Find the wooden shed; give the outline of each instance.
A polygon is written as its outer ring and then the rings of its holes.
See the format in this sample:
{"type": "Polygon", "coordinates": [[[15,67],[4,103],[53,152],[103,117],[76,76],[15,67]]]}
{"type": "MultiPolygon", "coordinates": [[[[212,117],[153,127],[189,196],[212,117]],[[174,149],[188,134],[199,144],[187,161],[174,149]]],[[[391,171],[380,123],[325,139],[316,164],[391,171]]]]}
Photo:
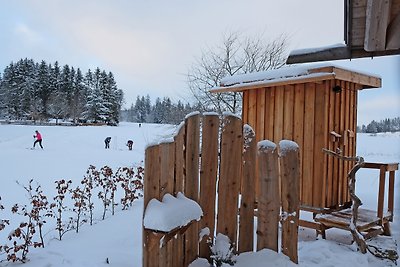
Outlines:
{"type": "Polygon", "coordinates": [[[276,143],[283,139],[294,140],[300,147],[300,157],[301,181],[300,196],[301,206],[303,210],[319,213],[326,209],[346,207],[351,204],[348,192],[347,174],[352,167],[352,163],[339,160],[324,153],[323,148],[341,152],[344,156],[356,156],[357,96],[359,90],[381,87],[381,78],[330,65],[309,66],[309,65],[234,76],[226,78],[222,81],[220,87],[210,90],[215,93],[226,92],[243,92],[243,105],[242,116],[243,122],[252,126],[256,133],[257,140],[267,139],[276,143]]]}

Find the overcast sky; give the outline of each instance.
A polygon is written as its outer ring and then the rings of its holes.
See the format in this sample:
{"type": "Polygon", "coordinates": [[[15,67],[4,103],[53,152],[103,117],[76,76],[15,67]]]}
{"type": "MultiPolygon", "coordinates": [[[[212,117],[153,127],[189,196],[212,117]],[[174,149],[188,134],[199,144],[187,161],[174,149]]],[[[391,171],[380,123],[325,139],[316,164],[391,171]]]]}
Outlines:
{"type": "MultiPolygon", "coordinates": [[[[126,107],[135,101],[137,95],[150,95],[153,100],[157,97],[170,96],[174,101],[190,99],[186,83],[186,74],[189,68],[207,47],[213,47],[221,43],[223,34],[227,32],[241,32],[245,35],[258,35],[263,32],[266,40],[275,38],[281,34],[289,36],[289,49],[299,49],[343,43],[343,0],[277,0],[203,0],[199,1],[171,0],[136,1],[132,0],[43,0],[5,1],[1,3],[0,16],[0,72],[12,61],[17,61],[22,58],[32,58],[37,62],[44,60],[49,63],[57,61],[62,65],[68,64],[85,72],[89,69],[100,68],[114,73],[118,85],[125,93],[126,107]]],[[[359,123],[366,123],[373,119],[379,120],[388,117],[400,116],[400,56],[346,61],[336,61],[334,64],[382,76],[384,86],[380,89],[362,91],[359,95],[359,123]]]]}

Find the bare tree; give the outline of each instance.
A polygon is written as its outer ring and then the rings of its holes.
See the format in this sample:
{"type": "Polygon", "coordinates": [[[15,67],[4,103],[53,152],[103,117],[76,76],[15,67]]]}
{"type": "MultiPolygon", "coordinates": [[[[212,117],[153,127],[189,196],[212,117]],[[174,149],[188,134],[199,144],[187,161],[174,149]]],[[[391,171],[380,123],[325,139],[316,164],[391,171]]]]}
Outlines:
{"type": "Polygon", "coordinates": [[[264,36],[254,37],[244,37],[238,33],[229,33],[223,36],[223,41],[221,45],[213,48],[209,48],[203,51],[201,55],[190,68],[188,72],[188,84],[191,91],[196,100],[200,103],[205,110],[213,110],[218,112],[229,111],[235,113],[241,112],[241,93],[236,92],[220,93],[209,93],[210,88],[219,86],[222,78],[234,75],[280,68],[285,64],[287,53],[287,37],[282,35],[271,41],[265,41],[264,36]]]}

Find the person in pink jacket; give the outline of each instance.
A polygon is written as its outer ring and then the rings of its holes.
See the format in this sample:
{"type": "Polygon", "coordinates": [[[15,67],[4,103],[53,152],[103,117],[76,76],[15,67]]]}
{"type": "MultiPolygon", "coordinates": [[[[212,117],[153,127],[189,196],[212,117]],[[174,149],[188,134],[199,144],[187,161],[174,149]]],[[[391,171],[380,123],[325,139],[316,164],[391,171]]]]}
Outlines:
{"type": "Polygon", "coordinates": [[[39,134],[38,130],[35,131],[36,135],[35,133],[34,138],[36,138],[36,139],[33,145],[33,148],[35,148],[36,143],[39,143],[40,146],[43,150],[42,141],[42,137],[40,133],[39,134]]]}

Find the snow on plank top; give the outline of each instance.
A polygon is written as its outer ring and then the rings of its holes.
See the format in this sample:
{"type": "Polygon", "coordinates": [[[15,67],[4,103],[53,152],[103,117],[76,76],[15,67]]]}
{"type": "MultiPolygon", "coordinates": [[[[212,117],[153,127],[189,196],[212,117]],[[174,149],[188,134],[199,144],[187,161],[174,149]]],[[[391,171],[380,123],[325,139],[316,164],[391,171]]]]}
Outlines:
{"type": "Polygon", "coordinates": [[[305,64],[298,66],[283,67],[283,68],[264,71],[237,75],[226,77],[221,80],[220,87],[211,88],[210,92],[218,93],[219,92],[240,91],[264,87],[289,84],[312,82],[335,79],[353,82],[363,85],[363,88],[374,88],[381,87],[381,78],[378,76],[351,70],[340,66],[336,66],[331,63],[325,63],[321,64],[305,64]]]}
{"type": "Polygon", "coordinates": [[[230,117],[228,116],[239,118],[237,119],[241,119],[241,116],[237,114],[233,113],[229,111],[224,111],[223,114],[224,117],[230,117]]]}
{"type": "Polygon", "coordinates": [[[276,144],[273,142],[269,140],[262,140],[257,143],[258,150],[262,152],[270,151],[274,151],[276,148],[276,144]]]}
{"type": "Polygon", "coordinates": [[[285,156],[287,152],[292,151],[298,151],[299,149],[299,148],[298,144],[293,141],[289,140],[281,140],[279,143],[280,154],[281,156],[285,156]]]}
{"type": "Polygon", "coordinates": [[[151,199],[149,202],[145,211],[144,222],[144,228],[164,232],[169,232],[174,229],[186,226],[189,223],[194,220],[199,220],[203,214],[202,210],[198,203],[186,197],[182,193],[178,192],[177,197],[175,197],[170,194],[165,194],[161,202],[156,199],[151,199]]]}
{"type": "Polygon", "coordinates": [[[185,116],[185,119],[187,119],[193,116],[200,115],[200,112],[198,111],[194,111],[190,113],[185,116]]]}
{"type": "Polygon", "coordinates": [[[336,44],[335,44],[327,46],[318,47],[301,49],[293,50],[290,52],[289,56],[294,56],[299,55],[310,54],[319,52],[324,51],[330,49],[341,48],[345,48],[347,47],[346,44],[340,43],[336,44]]]}

